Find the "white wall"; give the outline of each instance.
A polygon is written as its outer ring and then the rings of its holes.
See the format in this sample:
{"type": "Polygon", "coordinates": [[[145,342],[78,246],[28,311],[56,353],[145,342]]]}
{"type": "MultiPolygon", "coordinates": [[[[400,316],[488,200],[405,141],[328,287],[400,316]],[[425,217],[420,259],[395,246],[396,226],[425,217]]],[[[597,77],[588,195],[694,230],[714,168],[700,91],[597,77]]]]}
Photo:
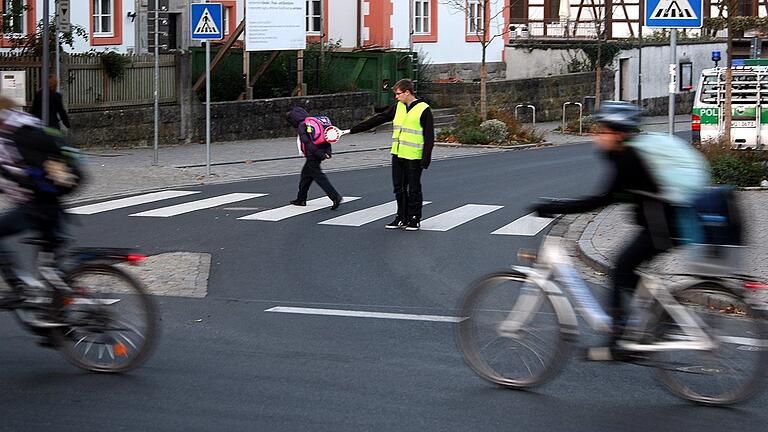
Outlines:
{"type": "MultiPolygon", "coordinates": [[[[642,99],[668,96],[670,48],[669,46],[654,46],[642,48],[642,99]]],[[[695,91],[701,71],[706,68],[710,68],[715,65],[711,60],[711,52],[719,49],[725,58],[726,43],[708,43],[706,44],[679,44],[677,48],[677,58],[678,64],[683,61],[692,63],[693,89],[690,91],[695,91]]],[[[620,75],[618,68],[620,59],[629,59],[629,69],[633,84],[629,90],[629,98],[637,99],[638,50],[634,49],[621,52],[616,58],[614,68],[617,72],[615,76],[616,93],[615,98],[619,98],[619,85],[620,75]]]]}
{"type": "MultiPolygon", "coordinates": [[[[122,21],[122,45],[109,45],[91,46],[90,42],[78,37],[75,38],[73,50],[66,46],[66,51],[82,52],[86,52],[92,49],[99,52],[109,50],[113,50],[124,53],[129,49],[135,49],[136,41],[136,25],[125,15],[130,11],[136,11],[135,0],[117,0],[122,2],[122,9],[121,16],[116,18],[122,21]]],[[[81,0],[71,0],[70,3],[73,6],[71,12],[71,23],[79,25],[85,28],[86,32],[90,31],[92,24],[90,18],[88,4],[81,0]]],[[[54,0],[49,0],[51,16],[55,13],[55,9],[54,0]]],[[[42,19],[42,1],[37,12],[37,20],[42,19]]],[[[134,22],[139,22],[137,18],[134,22]]]]}
{"type": "Polygon", "coordinates": [[[521,79],[564,74],[568,73],[567,66],[571,59],[575,58],[583,61],[586,57],[581,50],[548,50],[506,47],[506,79],[521,79]]]}
{"type": "MultiPolygon", "coordinates": [[[[466,42],[466,11],[454,9],[438,0],[438,41],[434,43],[420,43],[414,44],[414,49],[426,55],[430,62],[435,64],[480,62],[482,57],[482,48],[480,42],[466,42]]],[[[400,10],[405,9],[405,18],[400,18],[399,25],[394,30],[395,47],[408,48],[408,37],[407,0],[399,0],[395,6],[396,14],[400,13],[397,9],[401,5],[400,10]]],[[[486,62],[501,62],[504,45],[503,37],[499,36],[494,39],[486,50],[486,62]]],[[[491,21],[490,26],[491,35],[499,33],[504,29],[503,14],[499,14],[497,18],[491,21]]],[[[490,16],[492,17],[502,10],[503,4],[502,0],[492,0],[490,16]]]]}
{"type": "Polygon", "coordinates": [[[346,48],[352,48],[356,47],[357,41],[357,0],[333,0],[329,2],[328,23],[328,38],[334,42],[341,41],[341,47],[346,48]]]}

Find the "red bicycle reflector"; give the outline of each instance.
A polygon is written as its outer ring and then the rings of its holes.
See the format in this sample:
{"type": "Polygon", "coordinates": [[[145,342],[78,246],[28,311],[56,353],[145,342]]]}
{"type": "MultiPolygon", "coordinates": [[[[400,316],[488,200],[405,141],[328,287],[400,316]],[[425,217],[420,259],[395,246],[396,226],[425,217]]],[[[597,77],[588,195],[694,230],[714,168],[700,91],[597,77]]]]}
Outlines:
{"type": "Polygon", "coordinates": [[[692,128],[690,128],[694,131],[700,131],[701,129],[701,118],[699,115],[693,114],[692,117],[692,128]]]}
{"type": "Polygon", "coordinates": [[[137,265],[141,263],[147,259],[148,258],[144,255],[138,254],[128,254],[125,259],[129,264],[133,265],[137,265]]]}
{"type": "Polygon", "coordinates": [[[759,289],[768,289],[768,284],[757,282],[745,282],[744,284],[744,288],[747,289],[754,289],[752,290],[759,289]]]}
{"type": "Polygon", "coordinates": [[[121,343],[116,343],[114,346],[115,355],[119,357],[127,357],[128,355],[128,349],[126,345],[121,343]]]}

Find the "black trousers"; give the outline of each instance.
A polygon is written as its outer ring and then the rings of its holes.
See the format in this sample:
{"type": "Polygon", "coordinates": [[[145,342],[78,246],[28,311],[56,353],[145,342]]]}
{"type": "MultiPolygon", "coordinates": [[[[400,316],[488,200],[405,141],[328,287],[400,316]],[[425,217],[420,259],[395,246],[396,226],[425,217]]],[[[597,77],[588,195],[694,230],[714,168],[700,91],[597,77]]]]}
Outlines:
{"type": "Polygon", "coordinates": [[[421,184],[421,177],[422,171],[421,164],[421,160],[411,160],[400,158],[393,154],[392,161],[392,172],[394,192],[397,203],[397,214],[405,221],[413,217],[421,221],[422,213],[422,204],[423,200],[421,184]]]}
{"type": "Polygon", "coordinates": [[[640,277],[635,273],[635,269],[643,263],[650,260],[657,255],[666,251],[672,247],[672,243],[658,245],[659,242],[655,242],[648,228],[644,228],[636,236],[622,251],[619,256],[614,267],[612,277],[613,290],[611,304],[613,314],[614,322],[618,324],[623,324],[625,317],[622,298],[625,294],[631,295],[636,287],[640,277]]]}
{"type": "Polygon", "coordinates": [[[337,199],[340,195],[330,182],[328,178],[323,172],[321,168],[321,161],[307,159],[302,169],[299,185],[299,190],[297,196],[297,200],[306,201],[309,189],[313,181],[317,183],[323,190],[329,198],[333,200],[337,199]]]}

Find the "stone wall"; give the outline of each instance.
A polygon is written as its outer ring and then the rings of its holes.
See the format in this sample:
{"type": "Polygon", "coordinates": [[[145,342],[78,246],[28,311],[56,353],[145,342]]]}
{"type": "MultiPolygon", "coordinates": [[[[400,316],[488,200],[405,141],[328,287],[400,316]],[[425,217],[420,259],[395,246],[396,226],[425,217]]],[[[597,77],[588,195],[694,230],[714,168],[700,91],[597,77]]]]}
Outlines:
{"type": "MultiPolygon", "coordinates": [[[[526,79],[488,82],[487,86],[489,107],[497,107],[513,111],[518,104],[529,104],[536,107],[536,121],[553,121],[562,119],[562,107],[565,102],[584,102],[585,96],[594,96],[595,84],[595,73],[590,72],[526,79]]],[[[432,83],[429,88],[422,96],[437,107],[479,108],[480,83],[432,83]]],[[[603,72],[601,95],[604,100],[612,98],[614,93],[613,73],[609,71],[603,72]]],[[[523,115],[522,108],[519,114],[523,115]]]]}
{"type": "MultiPolygon", "coordinates": [[[[646,116],[667,116],[669,112],[669,98],[665,96],[661,97],[643,99],[642,103],[646,116]]],[[[691,92],[686,93],[677,93],[675,99],[675,114],[691,114],[695,97],[695,93],[691,92]]]]}
{"type": "MultiPolygon", "coordinates": [[[[370,93],[342,93],[341,94],[211,103],[211,141],[218,142],[278,137],[295,135],[296,131],[289,127],[284,117],[285,112],[298,105],[307,108],[310,113],[320,113],[328,116],[338,124],[344,126],[351,125],[373,114],[373,99],[370,93]]],[[[154,107],[138,107],[115,110],[70,113],[73,141],[82,148],[106,147],[117,148],[151,146],[154,141],[154,107]]],[[[203,142],[205,138],[205,109],[203,104],[194,100],[188,115],[189,121],[186,128],[182,116],[183,110],[178,106],[160,106],[160,145],[172,145],[187,142],[203,142]]]]}
{"type": "MultiPolygon", "coordinates": [[[[480,63],[460,63],[438,64],[429,64],[426,68],[425,72],[431,81],[441,82],[441,81],[458,79],[462,81],[476,81],[480,79],[480,63]]],[[[506,62],[487,62],[488,76],[490,80],[501,80],[505,79],[507,70],[506,62]]]]}

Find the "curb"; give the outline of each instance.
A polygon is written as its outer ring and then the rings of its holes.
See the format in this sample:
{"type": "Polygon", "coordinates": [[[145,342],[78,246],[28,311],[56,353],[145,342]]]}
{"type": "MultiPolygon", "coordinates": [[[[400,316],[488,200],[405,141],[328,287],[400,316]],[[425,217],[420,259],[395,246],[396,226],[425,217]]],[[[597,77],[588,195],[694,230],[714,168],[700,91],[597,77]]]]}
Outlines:
{"type": "Polygon", "coordinates": [[[580,258],[590,267],[597,271],[608,274],[612,267],[610,260],[603,254],[598,251],[594,245],[593,240],[595,234],[600,225],[614,210],[617,206],[611,206],[601,211],[591,222],[590,221],[577,242],[577,252],[580,258]]]}

